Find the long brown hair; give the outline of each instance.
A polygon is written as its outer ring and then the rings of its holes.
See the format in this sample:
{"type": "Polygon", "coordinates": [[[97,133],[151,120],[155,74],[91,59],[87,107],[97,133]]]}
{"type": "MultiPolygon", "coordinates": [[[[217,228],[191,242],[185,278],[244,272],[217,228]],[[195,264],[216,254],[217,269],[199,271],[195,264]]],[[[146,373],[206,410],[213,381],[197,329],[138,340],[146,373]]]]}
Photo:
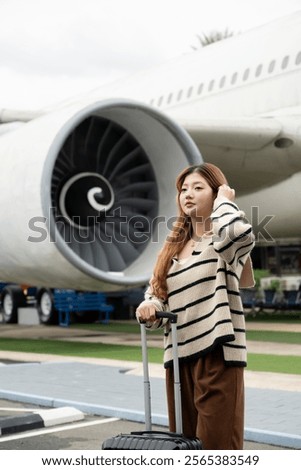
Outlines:
{"type": "Polygon", "coordinates": [[[176,221],[161,250],[158,256],[151,282],[152,291],[155,296],[163,300],[167,300],[167,290],[166,277],[171,264],[172,259],[178,255],[192,235],[191,219],[182,211],[179,199],[183,183],[186,177],[193,173],[199,173],[207,182],[213,191],[215,199],[220,185],[227,184],[226,178],[220,169],[214,165],[209,163],[187,167],[179,174],[176,180],[178,215],[176,221]]]}

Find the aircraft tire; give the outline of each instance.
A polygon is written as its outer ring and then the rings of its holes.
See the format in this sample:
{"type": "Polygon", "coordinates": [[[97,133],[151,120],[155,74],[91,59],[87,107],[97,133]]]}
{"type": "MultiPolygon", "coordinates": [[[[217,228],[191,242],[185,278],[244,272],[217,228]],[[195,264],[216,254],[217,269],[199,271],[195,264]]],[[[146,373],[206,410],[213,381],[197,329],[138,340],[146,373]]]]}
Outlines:
{"type": "Polygon", "coordinates": [[[8,324],[13,323],[18,323],[18,308],[26,305],[26,298],[21,288],[17,286],[6,286],[3,290],[1,296],[2,311],[3,317],[3,322],[8,324]]]}
{"type": "Polygon", "coordinates": [[[41,324],[49,325],[52,324],[57,324],[58,320],[58,313],[56,309],[55,310],[53,295],[51,289],[43,288],[38,291],[37,296],[37,309],[41,324]]]}

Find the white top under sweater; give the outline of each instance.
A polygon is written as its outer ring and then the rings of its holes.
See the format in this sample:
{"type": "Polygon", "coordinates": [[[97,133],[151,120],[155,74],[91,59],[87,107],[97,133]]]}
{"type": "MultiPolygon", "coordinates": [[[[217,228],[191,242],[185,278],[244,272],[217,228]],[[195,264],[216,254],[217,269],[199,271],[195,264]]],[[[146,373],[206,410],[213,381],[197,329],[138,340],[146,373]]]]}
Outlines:
{"type": "MultiPolygon", "coordinates": [[[[197,243],[191,257],[178,261],[174,258],[167,277],[168,303],[164,302],[152,295],[150,287],[145,294],[145,302],[153,302],[158,310],[169,310],[178,315],[177,327],[178,335],[178,351],[180,363],[198,358],[212,350],[216,345],[221,344],[223,348],[224,360],[228,366],[246,366],[247,362],[245,321],[239,287],[239,282],[243,268],[254,245],[254,237],[251,226],[236,204],[224,197],[218,197],[215,201],[211,217],[212,223],[212,231],[210,235],[206,235],[197,243]]],[[[164,348],[164,364],[166,368],[172,366],[172,353],[171,336],[169,323],[165,321],[164,348]]],[[[162,326],[162,321],[156,323],[153,327],[162,326]]]]}

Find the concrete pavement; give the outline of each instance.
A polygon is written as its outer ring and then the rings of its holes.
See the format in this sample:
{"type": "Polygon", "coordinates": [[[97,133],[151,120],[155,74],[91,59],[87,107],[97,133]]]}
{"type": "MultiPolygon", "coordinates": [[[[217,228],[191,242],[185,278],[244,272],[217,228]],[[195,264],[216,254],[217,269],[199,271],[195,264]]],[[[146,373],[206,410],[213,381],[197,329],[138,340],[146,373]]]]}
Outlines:
{"type": "MultiPolygon", "coordinates": [[[[125,419],[143,422],[144,413],[142,369],[141,363],[126,361],[118,361],[99,359],[73,358],[64,356],[31,354],[4,351],[0,351],[0,359],[8,359],[14,361],[25,361],[25,363],[6,365],[0,368],[0,398],[53,407],[71,406],[86,413],[109,416],[117,416],[125,419]]],[[[246,370],[246,408],[245,439],[290,448],[301,449],[301,375],[255,372],[246,370]]],[[[112,343],[140,344],[139,335],[125,335],[105,334],[105,328],[101,327],[99,333],[80,329],[38,326],[0,325],[0,345],[3,337],[17,337],[46,338],[83,341],[98,341],[112,343]]],[[[152,411],[154,424],[167,425],[167,417],[164,378],[164,370],[161,365],[151,364],[152,411]]],[[[300,347],[276,343],[248,342],[249,352],[256,350],[262,354],[301,355],[300,347]]],[[[161,339],[152,335],[151,340],[152,344],[160,345],[161,339]]],[[[293,331],[301,330],[301,324],[290,325],[293,331]]],[[[261,323],[259,327],[263,330],[269,329],[261,323]]],[[[250,322],[251,328],[256,326],[250,322]]]]}

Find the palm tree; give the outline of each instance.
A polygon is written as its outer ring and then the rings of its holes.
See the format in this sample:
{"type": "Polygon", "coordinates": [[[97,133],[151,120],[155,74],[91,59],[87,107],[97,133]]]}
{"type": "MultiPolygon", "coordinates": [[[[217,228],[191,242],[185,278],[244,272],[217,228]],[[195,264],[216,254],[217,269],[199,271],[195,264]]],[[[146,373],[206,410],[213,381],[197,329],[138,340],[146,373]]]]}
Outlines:
{"type": "Polygon", "coordinates": [[[197,46],[191,46],[193,50],[198,50],[203,47],[207,46],[218,41],[226,39],[236,34],[236,33],[229,31],[227,27],[224,31],[212,31],[208,33],[202,33],[201,35],[197,35],[197,36],[199,43],[197,46]]]}

